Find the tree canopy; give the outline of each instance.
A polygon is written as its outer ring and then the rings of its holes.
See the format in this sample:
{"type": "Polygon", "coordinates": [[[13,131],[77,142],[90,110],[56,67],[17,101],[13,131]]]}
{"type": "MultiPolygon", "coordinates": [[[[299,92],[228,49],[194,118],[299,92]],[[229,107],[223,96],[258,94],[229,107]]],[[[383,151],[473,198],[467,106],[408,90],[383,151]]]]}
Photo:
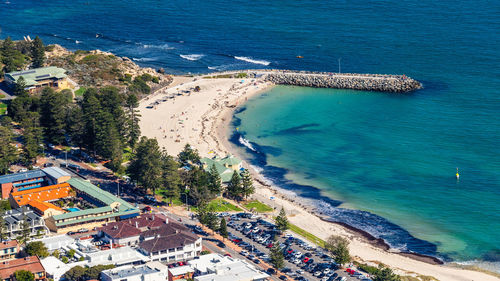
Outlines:
{"type": "Polygon", "coordinates": [[[288,220],[286,216],[286,213],[283,207],[282,207],[279,214],[276,218],[275,221],[276,221],[276,225],[279,231],[283,232],[287,230],[289,228],[289,224],[288,220]]]}
{"type": "Polygon", "coordinates": [[[35,278],[34,274],[29,271],[25,270],[19,270],[14,273],[14,274],[16,281],[34,281],[35,279],[35,278]]]}
{"type": "Polygon", "coordinates": [[[349,251],[349,242],[346,238],[339,236],[331,235],[327,240],[325,246],[328,251],[332,254],[336,263],[341,265],[342,266],[350,262],[351,261],[351,257],[349,251]]]}
{"type": "Polygon", "coordinates": [[[28,255],[33,256],[37,256],[40,258],[44,258],[50,255],[47,248],[43,242],[39,241],[34,241],[36,242],[31,242],[26,245],[25,250],[28,255]]]}

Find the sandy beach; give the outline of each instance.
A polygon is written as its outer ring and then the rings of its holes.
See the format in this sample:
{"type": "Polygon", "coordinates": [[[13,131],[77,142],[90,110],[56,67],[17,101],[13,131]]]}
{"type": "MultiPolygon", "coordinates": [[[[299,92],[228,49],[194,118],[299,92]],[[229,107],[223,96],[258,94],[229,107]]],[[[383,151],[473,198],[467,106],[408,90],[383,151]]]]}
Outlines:
{"type": "MultiPolygon", "coordinates": [[[[168,88],[160,90],[140,102],[139,110],[142,117],[140,124],[143,135],[156,138],[160,146],[165,148],[170,155],[177,155],[187,142],[199,151],[201,157],[211,157],[217,154],[224,157],[227,153],[238,154],[233,144],[228,141],[227,130],[234,110],[252,96],[258,94],[272,86],[269,82],[265,82],[261,78],[251,79],[233,79],[229,78],[209,79],[204,79],[200,77],[174,77],[174,81],[168,88]],[[200,90],[194,91],[198,85],[200,90]]],[[[432,264],[430,259],[426,261],[419,260],[415,257],[410,258],[394,252],[385,250],[371,242],[362,235],[343,226],[325,221],[312,213],[310,208],[289,194],[282,194],[277,187],[263,185],[261,182],[267,182],[254,169],[244,164],[252,173],[255,179],[256,193],[253,197],[279,210],[283,206],[287,212],[292,223],[306,230],[323,239],[333,234],[345,236],[351,240],[350,249],[353,256],[359,261],[383,263],[396,270],[398,274],[415,276],[419,275],[430,276],[444,281],[465,280],[500,280],[493,276],[484,273],[456,268],[445,265],[432,264]],[[271,201],[270,196],[276,197],[271,201]]]]}

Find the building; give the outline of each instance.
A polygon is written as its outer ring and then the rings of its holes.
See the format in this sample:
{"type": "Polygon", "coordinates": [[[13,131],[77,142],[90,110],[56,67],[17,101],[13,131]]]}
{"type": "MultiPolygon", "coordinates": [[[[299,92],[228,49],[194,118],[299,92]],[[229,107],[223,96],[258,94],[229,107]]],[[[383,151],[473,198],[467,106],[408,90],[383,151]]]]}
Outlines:
{"type": "Polygon", "coordinates": [[[14,191],[10,193],[9,200],[11,206],[15,207],[19,207],[30,204],[32,201],[47,202],[54,201],[63,198],[70,197],[72,189],[68,183],[62,183],[60,184],[52,185],[35,188],[32,188],[20,191],[14,191]]]}
{"type": "Polygon", "coordinates": [[[131,281],[154,281],[167,280],[168,274],[168,268],[164,265],[158,262],[150,262],[144,265],[136,266],[119,267],[112,269],[101,271],[101,281],[120,281],[124,280],[131,281]]]}
{"type": "Polygon", "coordinates": [[[213,165],[219,174],[222,182],[226,183],[230,181],[232,176],[235,171],[239,171],[242,167],[242,161],[236,157],[232,155],[228,155],[223,158],[217,156],[210,158],[205,157],[200,160],[205,170],[209,172],[213,165]]]}
{"type": "Polygon", "coordinates": [[[4,261],[8,260],[15,259],[17,254],[19,253],[20,249],[19,243],[15,240],[12,240],[8,241],[4,241],[0,243],[0,261],[4,261]]]}
{"type": "Polygon", "coordinates": [[[149,258],[138,251],[127,246],[123,247],[106,250],[92,252],[90,253],[85,253],[82,255],[88,263],[86,264],[89,266],[101,265],[114,264],[115,266],[132,265],[138,265],[143,264],[151,260],[149,258]]]}
{"type": "Polygon", "coordinates": [[[186,280],[191,279],[193,278],[194,270],[191,266],[188,265],[182,266],[170,268],[169,267],[168,278],[169,281],[182,280],[186,280]]]}
{"type": "Polygon", "coordinates": [[[14,275],[16,271],[21,270],[25,270],[29,271],[34,274],[36,281],[41,281],[46,279],[46,274],[45,270],[38,257],[34,256],[30,256],[24,258],[12,260],[8,261],[0,262],[0,280],[5,281],[10,281],[15,280],[14,275]]]}
{"type": "Polygon", "coordinates": [[[156,230],[164,226],[181,231],[189,231],[189,229],[183,225],[174,222],[170,220],[165,216],[161,214],[144,214],[139,217],[123,220],[122,221],[109,223],[98,229],[101,240],[107,243],[112,243],[115,245],[124,245],[133,246],[138,244],[145,233],[156,230]]]}
{"type": "Polygon", "coordinates": [[[66,70],[52,66],[48,66],[50,67],[45,67],[21,71],[12,72],[5,74],[5,80],[9,86],[13,86],[17,83],[22,76],[27,87],[25,89],[32,93],[40,91],[43,87],[50,87],[56,90],[69,89],[70,85],[67,79],[66,70]]]}
{"type": "Polygon", "coordinates": [[[61,279],[62,275],[71,269],[71,266],[62,262],[62,261],[57,258],[53,256],[48,256],[40,261],[46,272],[46,276],[49,278],[53,279],[54,281],[58,281],[61,279]]]}
{"type": "Polygon", "coordinates": [[[0,182],[2,190],[2,199],[7,199],[12,191],[20,191],[32,188],[37,188],[46,185],[46,174],[41,170],[32,170],[30,171],[0,176],[0,182]]]}
{"type": "Polygon", "coordinates": [[[62,235],[49,236],[44,238],[39,239],[35,239],[32,241],[38,241],[43,242],[49,252],[51,252],[58,249],[65,248],[75,243],[75,239],[66,234],[62,234],[62,235]]]}
{"type": "Polygon", "coordinates": [[[5,229],[7,233],[6,236],[11,239],[14,239],[20,235],[22,231],[23,227],[23,222],[25,219],[27,223],[30,230],[30,236],[43,235],[49,232],[42,217],[36,213],[28,206],[23,206],[25,207],[5,211],[2,215],[5,222],[5,229]]]}
{"type": "Polygon", "coordinates": [[[154,261],[169,262],[193,259],[201,253],[202,247],[202,239],[191,232],[180,230],[173,227],[169,224],[156,229],[146,231],[141,234],[141,241],[138,246],[139,250],[140,251],[154,261]]]}
{"type": "Polygon", "coordinates": [[[42,170],[47,176],[51,181],[51,182],[55,184],[59,184],[63,183],[67,181],[71,178],[71,175],[65,171],[60,168],[56,167],[49,167],[42,169],[42,170]]]}
{"type": "Polygon", "coordinates": [[[188,261],[188,263],[194,270],[194,281],[239,281],[266,280],[269,276],[269,275],[257,269],[252,265],[245,261],[217,254],[206,254],[208,255],[203,255],[198,259],[188,261]]]}
{"type": "Polygon", "coordinates": [[[46,219],[46,223],[49,229],[58,233],[65,233],[71,231],[76,231],[82,228],[91,229],[95,227],[99,227],[106,223],[122,220],[134,217],[139,215],[140,211],[129,203],[115,196],[108,192],[101,189],[87,181],[75,178],[72,178],[67,181],[75,192],[75,196],[89,202],[98,207],[90,209],[80,210],[52,216],[46,219]]]}
{"type": "Polygon", "coordinates": [[[30,171],[0,176],[0,182],[2,195],[2,199],[8,199],[11,192],[15,192],[22,191],[34,188],[38,188],[49,185],[54,184],[58,184],[62,183],[66,181],[70,178],[69,174],[63,170],[57,167],[51,167],[40,170],[32,170],[30,171]]]}

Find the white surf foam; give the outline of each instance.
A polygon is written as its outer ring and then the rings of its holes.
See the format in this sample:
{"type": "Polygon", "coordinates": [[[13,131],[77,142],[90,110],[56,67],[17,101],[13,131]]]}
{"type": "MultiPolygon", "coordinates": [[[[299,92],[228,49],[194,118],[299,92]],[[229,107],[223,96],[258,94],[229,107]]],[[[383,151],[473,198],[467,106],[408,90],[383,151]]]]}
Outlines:
{"type": "Polygon", "coordinates": [[[175,49],[175,48],[170,46],[167,44],[156,45],[150,44],[143,44],[142,47],[145,48],[152,48],[157,49],[168,50],[175,49]]]}
{"type": "Polygon", "coordinates": [[[258,60],[247,57],[239,56],[234,56],[235,59],[244,61],[249,62],[255,64],[259,64],[263,65],[268,66],[271,62],[263,60],[258,60]]]}
{"type": "Polygon", "coordinates": [[[194,61],[198,60],[205,56],[206,55],[200,54],[192,54],[184,55],[180,54],[182,55],[178,55],[182,58],[187,60],[194,61]]]}
{"type": "Polygon", "coordinates": [[[155,59],[153,58],[132,58],[132,60],[142,62],[155,61],[155,59]]]}
{"type": "Polygon", "coordinates": [[[253,146],[247,139],[243,138],[240,134],[239,139],[240,144],[244,145],[246,147],[255,152],[257,152],[257,151],[253,146]]]}
{"type": "Polygon", "coordinates": [[[82,43],[82,41],[76,40],[75,39],[75,43],[78,44],[82,43]]]}

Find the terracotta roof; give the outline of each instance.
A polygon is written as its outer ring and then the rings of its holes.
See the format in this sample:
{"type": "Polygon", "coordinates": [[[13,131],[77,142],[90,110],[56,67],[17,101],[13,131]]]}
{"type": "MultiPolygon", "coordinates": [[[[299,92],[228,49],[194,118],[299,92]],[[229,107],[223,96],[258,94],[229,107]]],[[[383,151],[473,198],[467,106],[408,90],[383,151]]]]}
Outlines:
{"type": "Polygon", "coordinates": [[[193,235],[189,235],[190,233],[183,232],[179,232],[159,237],[144,241],[139,244],[139,247],[149,253],[161,251],[179,247],[183,247],[183,246],[195,243],[199,238],[193,235]]]}
{"type": "Polygon", "coordinates": [[[44,212],[49,209],[54,209],[59,211],[63,211],[64,210],[57,206],[51,203],[45,202],[38,200],[32,200],[28,202],[28,205],[32,206],[32,207],[41,211],[42,212],[44,212]]]}
{"type": "Polygon", "coordinates": [[[18,240],[12,240],[8,241],[4,241],[0,243],[0,250],[2,250],[8,248],[17,247],[19,245],[17,241],[18,240]]]}
{"type": "Polygon", "coordinates": [[[186,226],[177,223],[161,214],[144,214],[139,217],[127,219],[121,221],[109,223],[98,229],[112,238],[117,239],[136,236],[142,233],[149,233],[146,237],[154,236],[157,234],[154,230],[162,229],[159,231],[164,234],[165,230],[163,228],[172,230],[167,234],[169,234],[181,231],[190,231],[186,226]],[[166,224],[167,218],[169,222],[166,224]]]}
{"type": "Polygon", "coordinates": [[[107,234],[110,237],[114,239],[119,239],[131,237],[135,236],[139,236],[141,232],[141,230],[127,223],[112,223],[97,229],[100,231],[107,234]]]}
{"type": "Polygon", "coordinates": [[[7,279],[17,271],[20,270],[25,270],[29,271],[33,273],[45,272],[45,270],[37,256],[31,256],[29,257],[1,262],[0,263],[0,278],[3,280],[7,279]]]}
{"type": "Polygon", "coordinates": [[[28,204],[31,200],[48,201],[54,200],[62,198],[68,197],[71,190],[71,186],[67,183],[60,184],[30,189],[16,192],[12,192],[11,195],[20,207],[21,206],[28,204]]]}

